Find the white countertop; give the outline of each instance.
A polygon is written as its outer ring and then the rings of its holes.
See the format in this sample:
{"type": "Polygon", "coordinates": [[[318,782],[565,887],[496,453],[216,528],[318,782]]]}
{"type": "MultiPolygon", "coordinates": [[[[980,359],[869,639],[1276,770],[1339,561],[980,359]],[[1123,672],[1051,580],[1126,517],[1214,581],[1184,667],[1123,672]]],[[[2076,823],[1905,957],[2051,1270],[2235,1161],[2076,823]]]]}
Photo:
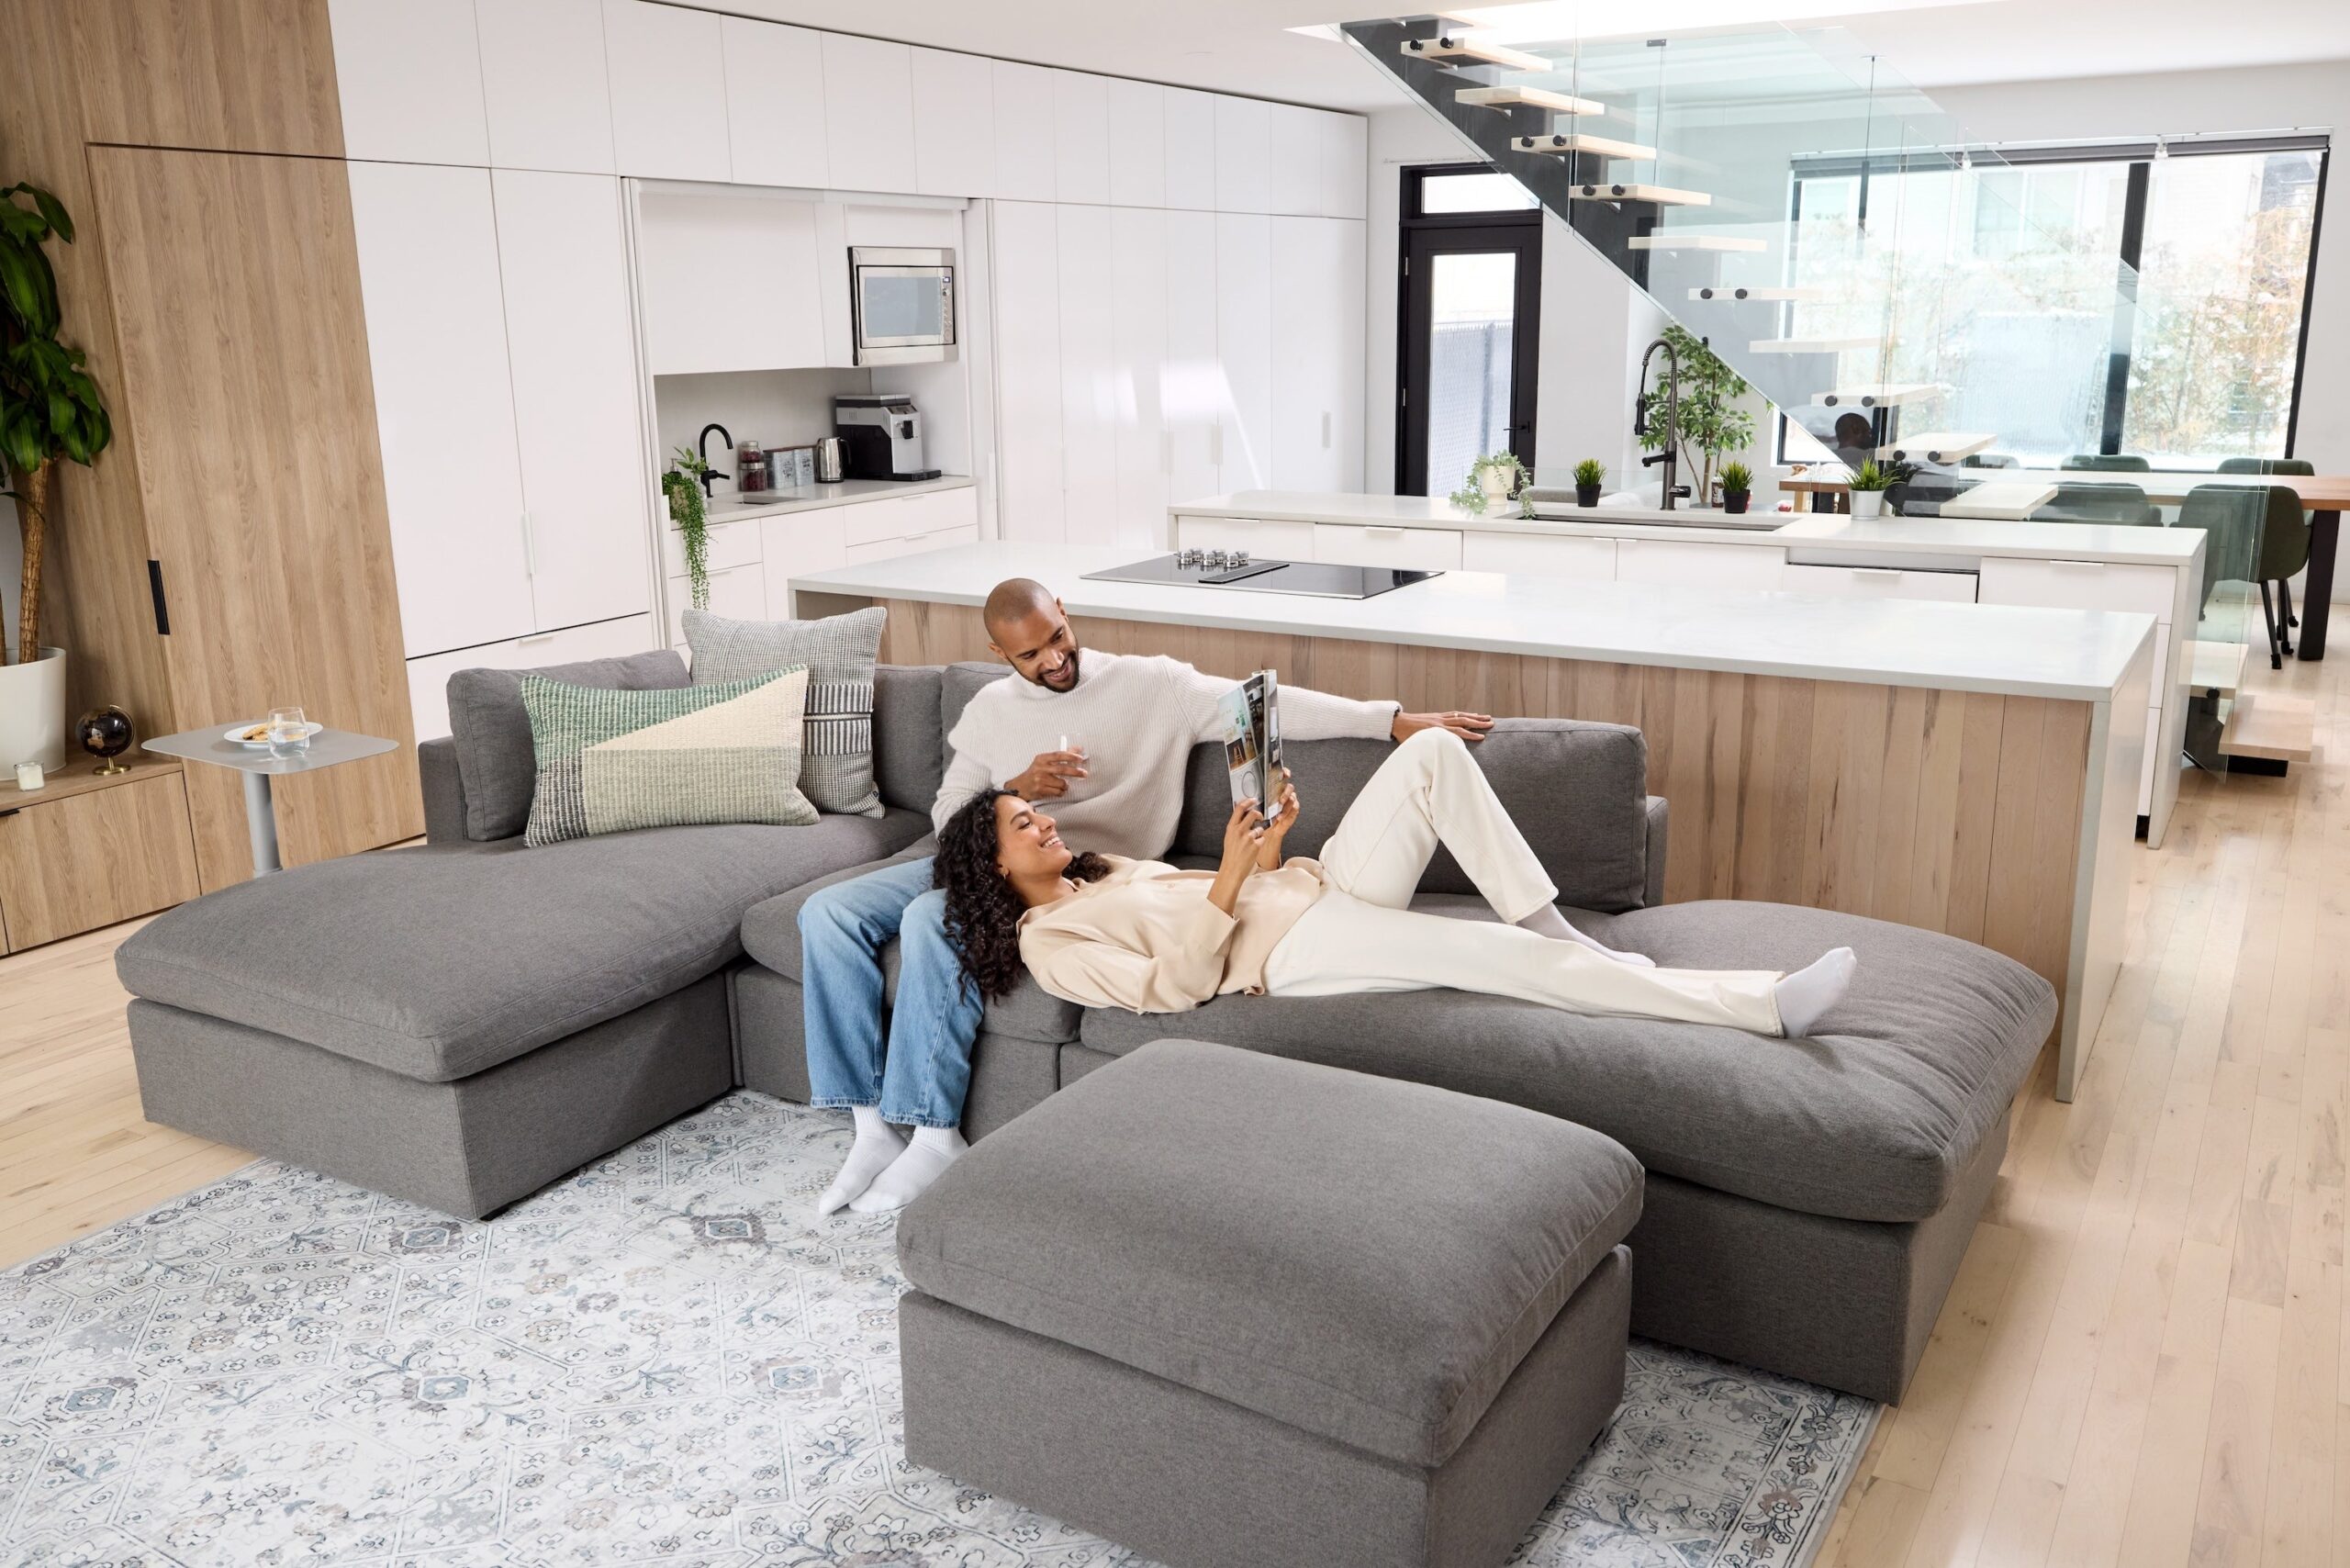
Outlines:
{"type": "Polygon", "coordinates": [[[997,581],[1024,576],[1046,583],[1075,615],[1651,666],[2087,700],[2109,699],[2156,624],[2147,614],[1828,597],[1455,571],[1365,600],[1344,600],[1220,588],[1088,581],[1081,575],[1145,559],[1133,546],[1049,545],[995,541],[910,555],[791,578],[794,590],[978,606],[997,581]]]}
{"type": "Polygon", "coordinates": [[[706,521],[712,525],[935,491],[969,487],[975,483],[970,476],[945,475],[931,480],[849,479],[835,483],[800,487],[775,493],[789,498],[771,502],[749,503],[740,501],[730,488],[728,500],[722,502],[713,497],[706,508],[706,521]]]}
{"type": "Polygon", "coordinates": [[[1175,503],[1169,515],[1460,530],[1502,533],[1695,541],[1805,548],[1845,548],[1871,553],[2092,560],[2177,566],[2190,563],[2205,540],[2201,530],[1932,518],[1859,520],[1839,513],[1748,513],[1749,521],[1778,520],[1779,527],[1700,526],[1662,520],[1725,515],[1684,508],[1669,513],[1656,508],[1608,505],[1583,510],[1573,520],[1522,519],[1506,504],[1475,515],[1438,497],[1251,490],[1175,503]]]}

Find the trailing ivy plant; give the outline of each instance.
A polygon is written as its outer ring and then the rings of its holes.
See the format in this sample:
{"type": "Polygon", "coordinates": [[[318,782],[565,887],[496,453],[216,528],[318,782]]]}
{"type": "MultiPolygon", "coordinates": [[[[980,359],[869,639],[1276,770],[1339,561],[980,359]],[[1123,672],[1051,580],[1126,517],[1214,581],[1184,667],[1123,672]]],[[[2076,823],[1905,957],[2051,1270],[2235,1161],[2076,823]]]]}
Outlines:
{"type": "Polygon", "coordinates": [[[710,466],[692,448],[680,445],[669,469],[663,474],[660,482],[671,521],[680,532],[689,580],[693,609],[707,610],[709,602],[706,498],[700,477],[710,472],[710,466]]]}
{"type": "Polygon", "coordinates": [[[1516,497],[1530,476],[1520,461],[1511,453],[1484,454],[1475,459],[1464,481],[1463,487],[1451,493],[1448,498],[1451,504],[1481,516],[1486,509],[1488,500],[1483,483],[1486,474],[1505,471],[1509,476],[1505,496],[1516,497]]]}
{"type": "MultiPolygon", "coordinates": [[[[1709,497],[1718,464],[1723,454],[1751,449],[1757,436],[1753,411],[1738,404],[1751,387],[1699,339],[1676,323],[1665,327],[1662,335],[1677,355],[1678,430],[1681,462],[1700,472],[1694,496],[1709,497]]],[[[1650,398],[1651,408],[1662,408],[1676,378],[1669,362],[1650,398]]],[[[1660,451],[1664,445],[1662,419],[1651,419],[1641,442],[1645,451],[1660,451]]]]}

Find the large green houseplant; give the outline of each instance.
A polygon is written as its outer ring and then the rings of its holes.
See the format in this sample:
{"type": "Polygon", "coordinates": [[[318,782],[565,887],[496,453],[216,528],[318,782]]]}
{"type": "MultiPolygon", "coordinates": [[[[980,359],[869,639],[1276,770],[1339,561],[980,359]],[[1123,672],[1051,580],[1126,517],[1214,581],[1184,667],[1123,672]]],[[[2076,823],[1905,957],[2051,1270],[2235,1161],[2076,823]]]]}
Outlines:
{"type": "MultiPolygon", "coordinates": [[[[1726,454],[1749,450],[1757,437],[1753,410],[1739,404],[1751,387],[1699,339],[1677,324],[1666,325],[1662,334],[1677,358],[1677,377],[1669,368],[1651,398],[1651,409],[1664,408],[1668,387],[1677,381],[1679,451],[1682,463],[1698,471],[1698,481],[1692,493],[1702,506],[1710,496],[1718,464],[1726,454]],[[1693,452],[1703,461],[1692,461],[1693,452]]],[[[1643,450],[1659,451],[1664,446],[1663,420],[1653,417],[1642,440],[1643,450]]]]}
{"type": "Polygon", "coordinates": [[[50,520],[55,466],[61,460],[89,465],[109,443],[112,427],[97,388],[84,368],[84,355],[59,340],[61,314],[55,274],[43,247],[52,236],[70,244],[73,239],[73,220],[53,194],[22,182],[0,191],[0,463],[17,517],[23,552],[14,665],[23,667],[0,685],[0,767],[23,760],[63,761],[63,688],[62,654],[46,658],[40,634],[45,546],[50,520]]]}

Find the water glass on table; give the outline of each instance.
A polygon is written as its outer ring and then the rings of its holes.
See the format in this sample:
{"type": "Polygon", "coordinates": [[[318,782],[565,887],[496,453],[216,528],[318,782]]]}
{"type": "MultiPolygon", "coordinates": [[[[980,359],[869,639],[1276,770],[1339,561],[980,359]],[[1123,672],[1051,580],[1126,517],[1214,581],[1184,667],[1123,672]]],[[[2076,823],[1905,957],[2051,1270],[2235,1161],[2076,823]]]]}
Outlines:
{"type": "Polygon", "coordinates": [[[309,744],[309,734],[303,710],[297,706],[273,708],[266,722],[265,735],[273,758],[284,759],[306,753],[309,744]]]}

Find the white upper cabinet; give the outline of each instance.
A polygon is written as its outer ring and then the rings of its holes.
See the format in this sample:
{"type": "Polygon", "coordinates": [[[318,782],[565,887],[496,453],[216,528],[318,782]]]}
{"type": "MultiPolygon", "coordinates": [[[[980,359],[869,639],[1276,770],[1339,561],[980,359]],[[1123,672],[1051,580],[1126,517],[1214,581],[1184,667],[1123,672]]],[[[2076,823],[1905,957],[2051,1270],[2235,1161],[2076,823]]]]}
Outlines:
{"type": "Polygon", "coordinates": [[[995,189],[995,136],[992,62],[986,58],[950,51],[916,48],[911,55],[915,129],[915,189],[922,194],[972,197],[986,196],[995,189]]]}
{"type": "Polygon", "coordinates": [[[1166,311],[1160,401],[1167,430],[1169,495],[1174,501],[1195,500],[1219,493],[1218,424],[1228,394],[1217,346],[1216,216],[1208,212],[1171,211],[1164,213],[1166,311]]]}
{"type": "Polygon", "coordinates": [[[1323,190],[1320,210],[1325,217],[1360,219],[1366,218],[1368,195],[1367,121],[1363,117],[1348,114],[1323,115],[1323,190]]]}
{"type": "Polygon", "coordinates": [[[999,60],[992,62],[993,106],[995,131],[995,196],[1011,199],[1048,202],[1057,199],[1054,72],[1046,68],[999,60]]]}
{"type": "Polygon", "coordinates": [[[732,178],[721,18],[712,13],[639,0],[604,0],[605,35],[616,164],[621,174],[722,183],[732,178]]]}
{"type": "Polygon", "coordinates": [[[1118,483],[1115,335],[1116,315],[1111,207],[1065,203],[1057,207],[1060,361],[1063,385],[1064,541],[1072,543],[1106,543],[1117,541],[1118,483]]]}
{"type": "Polygon", "coordinates": [[[830,364],[825,313],[809,302],[821,300],[819,218],[828,209],[817,202],[755,194],[644,192],[638,200],[639,291],[649,373],[656,375],[817,367],[830,364]]]}
{"type": "Polygon", "coordinates": [[[1270,106],[1260,101],[1219,95],[1215,96],[1215,208],[1221,212],[1266,212],[1270,196],[1268,164],[1270,151],[1270,106]]]}
{"type": "Polygon", "coordinates": [[[1277,216],[1270,218],[1270,480],[1275,489],[1357,490],[1362,480],[1361,424],[1363,409],[1364,260],[1361,225],[1348,220],[1277,216]]]}
{"type": "Polygon", "coordinates": [[[911,50],[907,44],[826,32],[822,35],[831,185],[838,189],[885,192],[912,192],[916,187],[914,118],[911,50]]]}
{"type": "Polygon", "coordinates": [[[1053,205],[999,201],[992,206],[992,255],[995,271],[997,417],[1001,459],[999,529],[1002,538],[1024,542],[1061,543],[1065,539],[1059,241],[1057,210],[1053,205]]]}
{"type": "Polygon", "coordinates": [[[490,161],[474,0],[330,0],[329,7],[346,155],[350,159],[481,165],[490,161]]]}
{"type": "Polygon", "coordinates": [[[1112,211],[1109,257],[1114,308],[1113,398],[1115,426],[1116,542],[1144,549],[1158,544],[1165,535],[1171,434],[1161,401],[1167,335],[1168,213],[1150,207],[1120,207],[1112,211]]]}
{"type": "Polygon", "coordinates": [[[612,174],[615,168],[601,0],[476,0],[490,162],[496,167],[612,174]]]}
{"type": "Polygon", "coordinates": [[[1064,203],[1107,204],[1111,198],[1108,82],[1105,78],[1077,72],[1057,71],[1053,74],[1056,186],[1057,199],[1064,203]]]}
{"type": "Polygon", "coordinates": [[[500,170],[492,174],[525,521],[526,558],[538,631],[545,631],[642,612],[651,608],[648,509],[627,263],[618,180],[610,176],[500,170]]]}
{"type": "Polygon", "coordinates": [[[809,30],[728,16],[721,19],[733,180],[741,184],[821,188],[829,183],[825,83],[822,35],[809,30]]]}
{"type": "Polygon", "coordinates": [[[1165,206],[1178,208],[1213,210],[1216,206],[1216,96],[1207,93],[1175,87],[1164,88],[1163,109],[1165,206]]]}
{"type": "Polygon", "coordinates": [[[1267,105],[1268,130],[1266,176],[1268,190],[1267,209],[1272,213],[1299,216],[1318,215],[1322,203],[1324,148],[1321,111],[1285,104],[1267,105]]]}
{"type": "Polygon", "coordinates": [[[490,174],[485,169],[352,161],[348,177],[405,650],[409,657],[524,635],[535,630],[490,174]]]}
{"type": "Polygon", "coordinates": [[[1264,487],[1273,483],[1270,457],[1273,438],[1271,345],[1273,308],[1270,253],[1270,219],[1259,214],[1218,214],[1215,219],[1216,342],[1226,386],[1226,398],[1220,420],[1219,487],[1225,491],[1264,487]]]}
{"type": "Polygon", "coordinates": [[[1110,198],[1113,205],[1140,207],[1166,207],[1165,89],[1155,84],[1110,79],[1107,84],[1110,198]]]}

